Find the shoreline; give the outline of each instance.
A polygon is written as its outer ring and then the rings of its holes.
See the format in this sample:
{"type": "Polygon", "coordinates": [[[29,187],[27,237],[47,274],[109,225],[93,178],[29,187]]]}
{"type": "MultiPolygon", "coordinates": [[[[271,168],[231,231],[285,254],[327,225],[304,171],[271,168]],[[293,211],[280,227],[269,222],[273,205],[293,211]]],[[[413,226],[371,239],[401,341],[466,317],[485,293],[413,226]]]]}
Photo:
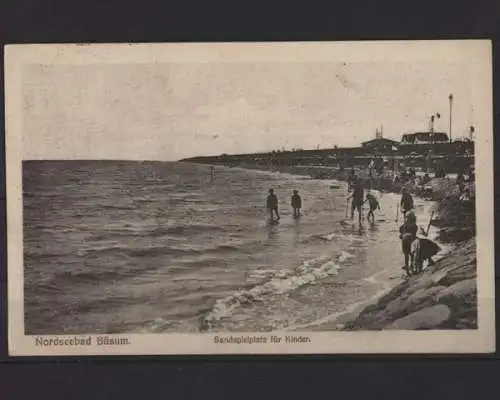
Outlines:
{"type": "MultiPolygon", "coordinates": [[[[347,312],[339,314],[340,319],[326,318],[330,321],[316,327],[320,329],[348,331],[369,330],[477,329],[477,285],[475,221],[475,202],[464,203],[459,201],[455,180],[446,178],[432,178],[423,188],[410,186],[412,195],[435,203],[435,218],[430,222],[438,231],[435,241],[450,247],[432,266],[427,267],[420,274],[407,278],[377,298],[367,302],[360,312],[347,312]]],[[[315,180],[328,180],[347,181],[348,171],[341,171],[330,168],[311,166],[284,166],[269,168],[253,164],[242,164],[236,166],[221,165],[227,168],[233,167],[266,172],[276,172],[308,177],[315,180]]],[[[372,180],[370,189],[388,193],[399,194],[402,188],[409,185],[393,181],[392,178],[384,177],[372,180]]],[[[367,176],[359,173],[359,176],[367,182],[367,176]]]]}

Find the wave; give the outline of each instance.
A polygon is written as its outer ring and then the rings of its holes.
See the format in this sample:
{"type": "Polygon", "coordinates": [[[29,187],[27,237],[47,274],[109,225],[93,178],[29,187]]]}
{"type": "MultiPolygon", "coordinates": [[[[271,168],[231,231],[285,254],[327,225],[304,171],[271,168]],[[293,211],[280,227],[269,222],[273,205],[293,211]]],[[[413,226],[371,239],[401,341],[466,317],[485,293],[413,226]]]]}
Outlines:
{"type": "MultiPolygon", "coordinates": [[[[202,260],[190,262],[186,264],[179,264],[172,265],[160,263],[149,263],[133,262],[133,257],[142,257],[146,256],[153,257],[159,254],[173,253],[177,255],[182,254],[197,254],[193,252],[157,248],[155,251],[135,250],[126,255],[131,258],[126,260],[128,265],[122,264],[122,268],[118,267],[115,269],[104,269],[96,268],[83,270],[81,269],[67,269],[53,274],[46,285],[48,289],[60,287],[62,282],[71,282],[71,284],[77,283],[96,282],[100,283],[114,281],[122,281],[129,278],[136,278],[146,273],[152,272],[156,276],[157,273],[161,274],[163,270],[172,270],[172,268],[179,268],[183,270],[190,269],[194,267],[211,267],[220,265],[220,260],[202,260]]],[[[124,256],[124,254],[119,255],[124,256]]]]}
{"type": "Polygon", "coordinates": [[[160,227],[150,230],[143,229],[142,227],[135,227],[125,226],[107,230],[98,234],[93,235],[93,240],[99,240],[110,239],[118,237],[159,237],[171,235],[178,236],[192,236],[207,232],[218,232],[225,231],[225,227],[218,225],[185,225],[181,226],[166,226],[160,227]]]}
{"type": "Polygon", "coordinates": [[[300,287],[308,284],[312,284],[316,281],[338,273],[341,267],[341,263],[349,258],[354,256],[346,251],[341,251],[335,260],[323,257],[307,260],[297,267],[291,270],[280,270],[268,275],[264,280],[248,289],[241,290],[224,298],[217,300],[212,308],[200,322],[200,329],[203,331],[210,330],[214,323],[230,316],[234,310],[241,306],[264,300],[267,296],[282,295],[291,292],[300,287]]]}
{"type": "Polygon", "coordinates": [[[102,207],[100,208],[107,209],[126,210],[135,210],[138,208],[132,205],[125,206],[127,205],[116,205],[108,204],[104,204],[100,206],[102,207]]]}
{"type": "Polygon", "coordinates": [[[201,249],[186,249],[171,247],[160,247],[162,246],[140,249],[136,249],[127,251],[127,254],[133,257],[141,257],[146,256],[151,257],[163,255],[181,255],[194,254],[198,255],[210,253],[222,253],[240,250],[237,247],[229,245],[219,245],[211,248],[201,249]]]}
{"type": "Polygon", "coordinates": [[[181,226],[175,226],[163,228],[158,228],[145,234],[148,236],[153,236],[173,234],[176,235],[190,235],[197,234],[205,232],[219,231],[223,231],[225,227],[218,225],[185,225],[181,226]]]}
{"type": "Polygon", "coordinates": [[[202,248],[198,249],[194,248],[183,248],[168,246],[155,246],[139,248],[133,248],[123,245],[113,245],[96,248],[83,249],[78,251],[77,255],[82,257],[112,255],[132,258],[153,257],[166,255],[177,256],[188,255],[221,254],[241,250],[241,247],[227,244],[223,244],[210,247],[202,248]]]}
{"type": "Polygon", "coordinates": [[[74,281],[83,282],[87,281],[90,282],[118,281],[131,276],[135,276],[137,271],[128,270],[121,270],[117,271],[109,270],[93,270],[91,271],[65,271],[54,274],[53,281],[59,283],[62,281],[67,281],[76,282],[74,281]]]}
{"type": "Polygon", "coordinates": [[[303,240],[303,243],[308,243],[318,241],[328,242],[332,241],[341,240],[346,240],[352,242],[362,242],[366,240],[361,237],[355,235],[343,233],[331,232],[326,232],[328,233],[314,234],[307,238],[303,240]]]}
{"type": "Polygon", "coordinates": [[[66,253],[59,253],[49,252],[45,253],[39,252],[39,253],[29,250],[24,250],[23,256],[26,262],[35,261],[39,262],[43,260],[56,259],[62,256],[66,256],[70,254],[66,253]]]}

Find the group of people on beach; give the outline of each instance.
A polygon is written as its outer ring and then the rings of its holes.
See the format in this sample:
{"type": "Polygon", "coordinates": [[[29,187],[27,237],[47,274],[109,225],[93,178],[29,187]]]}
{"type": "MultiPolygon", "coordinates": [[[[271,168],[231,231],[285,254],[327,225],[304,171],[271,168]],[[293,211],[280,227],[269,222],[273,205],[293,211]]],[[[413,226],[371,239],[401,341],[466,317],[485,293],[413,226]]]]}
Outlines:
{"type": "MultiPolygon", "coordinates": [[[[270,214],[270,221],[276,221],[280,220],[280,217],[278,207],[278,199],[273,189],[269,189],[269,193],[267,199],[267,208],[270,214]]],[[[302,200],[297,190],[293,190],[293,193],[291,197],[291,205],[293,210],[293,214],[294,218],[301,216],[300,211],[302,207],[302,200]]]]}
{"type": "Polygon", "coordinates": [[[349,190],[351,194],[347,199],[347,201],[351,200],[351,219],[354,219],[354,214],[356,210],[358,213],[359,225],[363,224],[362,223],[362,208],[364,204],[368,202],[369,206],[369,210],[367,214],[367,219],[373,223],[375,222],[375,218],[374,213],[377,209],[380,210],[380,206],[379,202],[375,196],[368,190],[365,198],[364,187],[360,179],[355,176],[350,179],[349,184],[349,190]]]}
{"type": "Polygon", "coordinates": [[[433,265],[434,263],[432,257],[436,255],[441,249],[439,245],[427,237],[429,233],[422,228],[418,228],[417,223],[417,218],[412,210],[405,210],[408,212],[403,213],[404,222],[399,229],[400,237],[402,245],[402,251],[404,255],[404,264],[403,268],[409,277],[422,271],[424,262],[427,261],[428,265],[433,265]]]}
{"type": "MultiPolygon", "coordinates": [[[[359,224],[362,225],[362,208],[365,203],[369,203],[369,210],[366,218],[373,223],[375,222],[375,218],[374,213],[377,209],[380,210],[380,204],[376,197],[369,190],[367,193],[365,198],[363,183],[356,176],[354,179],[349,181],[349,190],[353,193],[348,197],[348,201],[352,199],[351,208],[351,219],[353,219],[355,211],[357,211],[359,216],[359,224]]],[[[280,217],[278,209],[278,199],[273,189],[269,189],[266,205],[269,212],[271,221],[276,221],[280,220],[280,217]]],[[[291,197],[291,206],[293,210],[293,216],[296,218],[301,216],[302,200],[297,190],[293,190],[293,193],[291,197]]]]}
{"type": "MultiPolygon", "coordinates": [[[[399,228],[399,235],[402,245],[402,250],[404,257],[404,264],[403,268],[409,277],[422,271],[424,262],[427,261],[428,265],[434,265],[432,257],[436,255],[440,250],[440,246],[428,238],[428,233],[423,228],[419,228],[417,224],[417,218],[414,212],[414,201],[410,192],[407,188],[403,188],[401,198],[397,208],[401,210],[403,218],[403,223],[399,228]]],[[[365,197],[364,190],[364,186],[361,179],[355,177],[349,181],[350,185],[349,189],[352,194],[346,199],[351,201],[351,219],[354,219],[354,215],[357,210],[360,226],[362,223],[362,208],[365,203],[369,203],[369,210],[366,218],[373,223],[375,219],[374,214],[375,210],[380,210],[380,204],[377,198],[368,190],[365,197]]],[[[270,214],[271,221],[278,221],[280,217],[278,209],[278,199],[273,189],[269,189],[269,193],[267,199],[267,208],[270,214]]],[[[297,190],[294,190],[291,199],[291,204],[295,218],[300,216],[300,211],[302,207],[302,200],[297,190]]]]}
{"type": "Polygon", "coordinates": [[[403,218],[403,223],[399,228],[399,235],[402,245],[402,250],[404,257],[404,264],[403,268],[409,277],[422,271],[424,262],[427,261],[428,265],[434,265],[433,257],[442,249],[436,243],[427,237],[429,228],[425,230],[417,225],[417,218],[414,212],[414,200],[408,188],[403,188],[400,202],[398,206],[401,210],[403,218]]]}
{"type": "MultiPolygon", "coordinates": [[[[436,255],[441,249],[439,245],[427,237],[428,233],[429,227],[425,230],[417,225],[417,218],[414,212],[415,207],[413,197],[408,187],[403,187],[401,194],[401,198],[398,204],[398,210],[396,222],[399,220],[399,209],[404,222],[399,227],[399,238],[401,241],[404,260],[403,270],[410,276],[421,272],[425,261],[430,265],[434,264],[432,257],[436,255]]],[[[368,222],[375,223],[375,211],[381,210],[379,201],[373,193],[368,189],[365,196],[365,185],[362,179],[357,176],[352,170],[348,178],[348,190],[350,194],[347,198],[347,207],[350,200],[351,202],[351,220],[354,219],[354,215],[357,211],[358,215],[359,226],[362,226],[363,216],[362,212],[364,203],[369,205],[367,216],[368,222]]],[[[278,221],[280,217],[278,209],[278,199],[273,189],[269,189],[269,193],[267,199],[267,208],[270,214],[271,221],[278,221]]],[[[295,219],[301,215],[302,200],[297,190],[293,190],[291,198],[291,206],[293,210],[293,215],[295,219]]]]}
{"type": "MultiPolygon", "coordinates": [[[[377,209],[380,210],[380,205],[378,200],[369,190],[365,199],[364,190],[361,180],[356,179],[352,186],[354,188],[349,190],[353,193],[347,198],[348,202],[352,198],[351,211],[351,219],[354,219],[354,212],[358,210],[360,226],[362,223],[362,208],[365,203],[369,203],[369,210],[366,218],[373,223],[375,222],[375,218],[374,213],[377,209]]],[[[278,199],[273,189],[269,189],[266,205],[270,215],[270,221],[278,221],[280,218],[278,207],[278,199]]],[[[293,210],[293,216],[296,218],[301,216],[302,200],[297,190],[293,190],[293,193],[291,197],[291,206],[293,210]]]]}
{"type": "MultiPolygon", "coordinates": [[[[422,271],[424,262],[427,261],[428,265],[433,265],[433,257],[441,250],[440,246],[426,236],[428,236],[429,227],[425,230],[417,225],[417,218],[414,212],[414,202],[413,197],[410,191],[407,187],[403,187],[400,201],[398,205],[398,216],[400,209],[403,219],[403,223],[399,228],[399,235],[402,245],[402,250],[404,257],[404,264],[403,268],[409,276],[422,271]]],[[[348,200],[352,199],[351,208],[351,219],[353,219],[355,211],[357,211],[360,225],[362,221],[362,205],[367,201],[370,207],[367,217],[370,220],[374,221],[374,211],[380,208],[379,202],[370,191],[364,197],[364,186],[352,168],[348,178],[349,191],[353,193],[348,198],[348,200]]]]}
{"type": "Polygon", "coordinates": [[[456,184],[458,188],[459,194],[459,200],[466,202],[470,201],[473,196],[474,198],[475,192],[475,174],[474,167],[472,166],[468,168],[461,171],[458,175],[456,180],[456,184]]]}
{"type": "MultiPolygon", "coordinates": [[[[403,218],[403,223],[399,228],[399,235],[402,245],[402,250],[404,257],[404,264],[403,268],[409,276],[421,272],[425,261],[430,265],[434,264],[432,257],[436,255],[441,249],[436,243],[428,238],[428,232],[417,226],[417,218],[414,212],[414,199],[407,187],[402,188],[401,197],[398,207],[401,211],[403,218]]],[[[367,217],[370,220],[374,221],[374,211],[381,208],[378,201],[369,190],[365,199],[363,184],[355,174],[351,173],[348,180],[349,184],[349,190],[353,192],[347,199],[352,199],[351,208],[351,219],[353,219],[355,211],[357,210],[360,226],[362,222],[362,205],[367,201],[370,207],[367,217]]]]}

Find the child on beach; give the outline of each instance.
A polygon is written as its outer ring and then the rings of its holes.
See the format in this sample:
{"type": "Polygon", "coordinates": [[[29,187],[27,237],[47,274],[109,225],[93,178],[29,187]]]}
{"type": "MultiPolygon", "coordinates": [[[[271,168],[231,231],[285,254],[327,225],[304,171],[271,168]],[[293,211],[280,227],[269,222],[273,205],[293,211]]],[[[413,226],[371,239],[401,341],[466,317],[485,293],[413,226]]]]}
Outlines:
{"type": "Polygon", "coordinates": [[[362,224],[362,206],[364,202],[364,189],[361,181],[359,178],[355,179],[353,185],[353,190],[351,195],[347,199],[348,202],[352,197],[351,210],[351,219],[353,219],[355,210],[359,211],[358,212],[359,222],[360,227],[362,224]]]}
{"type": "Polygon", "coordinates": [[[276,214],[276,220],[280,220],[280,218],[278,210],[278,199],[276,195],[273,190],[274,189],[269,189],[269,194],[267,198],[267,208],[270,212],[271,220],[272,222],[274,219],[274,214],[276,214]]]}
{"type": "Polygon", "coordinates": [[[404,216],[405,216],[407,212],[408,212],[414,208],[414,203],[413,198],[408,189],[409,188],[403,188],[402,191],[402,195],[400,204],[403,215],[404,216]]]}
{"type": "Polygon", "coordinates": [[[422,271],[424,261],[427,261],[427,265],[430,266],[434,265],[434,260],[431,258],[436,255],[442,249],[439,245],[427,237],[428,236],[424,229],[420,227],[420,231],[416,238],[411,245],[411,256],[413,263],[413,272],[418,273],[422,271]]]}
{"type": "Polygon", "coordinates": [[[293,194],[291,198],[291,205],[293,209],[293,214],[295,218],[300,216],[300,211],[302,204],[301,198],[297,190],[293,190],[293,194]]]}
{"type": "Polygon", "coordinates": [[[349,174],[347,182],[348,182],[348,192],[350,192],[352,191],[353,185],[355,182],[357,177],[354,168],[351,168],[351,170],[349,174]]]}
{"type": "Polygon", "coordinates": [[[373,224],[375,222],[374,213],[375,210],[380,210],[380,205],[378,201],[374,195],[369,191],[368,191],[366,195],[366,198],[365,203],[368,202],[369,206],[370,207],[367,215],[367,219],[370,220],[370,216],[373,224]]]}
{"type": "Polygon", "coordinates": [[[416,217],[414,213],[410,211],[405,217],[405,221],[399,229],[400,234],[399,237],[402,243],[402,249],[404,256],[404,265],[403,269],[410,275],[410,265],[411,246],[417,235],[418,229],[416,222],[416,217]]]}

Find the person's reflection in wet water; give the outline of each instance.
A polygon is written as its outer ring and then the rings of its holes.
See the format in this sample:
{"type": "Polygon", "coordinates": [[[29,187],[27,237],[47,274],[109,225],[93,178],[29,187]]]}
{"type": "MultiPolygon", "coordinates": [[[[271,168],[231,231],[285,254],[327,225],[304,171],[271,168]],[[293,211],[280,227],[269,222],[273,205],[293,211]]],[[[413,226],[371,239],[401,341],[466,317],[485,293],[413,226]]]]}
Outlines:
{"type": "Polygon", "coordinates": [[[268,227],[268,240],[270,241],[274,241],[278,238],[279,234],[279,230],[278,229],[277,224],[270,224],[268,227]]]}
{"type": "Polygon", "coordinates": [[[355,226],[353,225],[351,229],[352,229],[352,234],[354,235],[363,236],[364,234],[364,227],[362,226],[355,226]]]}
{"type": "Polygon", "coordinates": [[[301,230],[300,228],[299,219],[295,219],[294,230],[294,244],[296,245],[299,243],[301,230]]]}
{"type": "Polygon", "coordinates": [[[377,224],[374,222],[370,222],[369,225],[369,231],[373,234],[379,232],[379,229],[378,224],[377,224]]]}

